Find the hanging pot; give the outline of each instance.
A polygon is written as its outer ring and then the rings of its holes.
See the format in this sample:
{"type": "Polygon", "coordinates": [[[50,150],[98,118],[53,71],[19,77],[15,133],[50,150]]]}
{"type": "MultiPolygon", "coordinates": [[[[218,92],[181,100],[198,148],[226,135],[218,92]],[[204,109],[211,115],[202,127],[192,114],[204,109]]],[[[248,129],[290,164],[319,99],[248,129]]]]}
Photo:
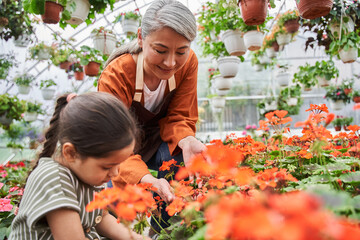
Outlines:
{"type": "Polygon", "coordinates": [[[354,98],[353,96],[353,101],[356,103],[360,103],[360,96],[355,96],[354,98]]]}
{"type": "Polygon", "coordinates": [[[298,102],[298,98],[292,97],[287,100],[287,104],[290,106],[296,106],[298,102]]]}
{"type": "Polygon", "coordinates": [[[30,41],[30,35],[24,34],[22,35],[21,35],[15,40],[14,41],[14,45],[17,47],[27,47],[29,45],[30,41]]]}
{"type": "Polygon", "coordinates": [[[271,111],[273,111],[277,109],[277,102],[275,101],[273,101],[269,103],[267,102],[265,102],[265,110],[266,112],[271,111]]]}
{"type": "Polygon", "coordinates": [[[223,108],[225,107],[226,99],[223,97],[215,97],[211,98],[211,103],[214,108],[223,108]]]}
{"type": "Polygon", "coordinates": [[[254,64],[253,67],[256,72],[259,72],[263,70],[263,65],[261,64],[254,64]]]}
{"type": "Polygon", "coordinates": [[[218,75],[213,78],[214,80],[214,85],[216,89],[223,90],[229,90],[231,88],[232,84],[232,78],[225,78],[220,75],[218,75]]]}
{"type": "Polygon", "coordinates": [[[4,112],[1,116],[0,114],[0,124],[4,125],[5,126],[9,126],[12,122],[13,119],[6,117],[7,113],[6,111],[5,114],[4,112]]]}
{"type": "Polygon", "coordinates": [[[299,19],[291,19],[293,20],[289,20],[284,23],[284,27],[285,27],[287,32],[293,34],[291,33],[296,33],[299,29],[300,25],[299,23],[299,19]]]}
{"type": "Polygon", "coordinates": [[[102,52],[103,54],[110,55],[115,48],[116,46],[116,37],[115,35],[110,33],[105,33],[107,34],[100,34],[98,35],[92,34],[91,37],[93,40],[95,50],[96,49],[102,52]]]}
{"type": "Polygon", "coordinates": [[[45,11],[43,15],[41,15],[41,17],[44,23],[51,24],[57,24],[60,20],[60,12],[64,11],[63,10],[63,6],[55,2],[51,1],[45,1],[45,11]]]}
{"type": "Polygon", "coordinates": [[[300,0],[298,4],[298,2],[299,1],[295,0],[299,11],[299,13],[303,18],[308,19],[313,19],[328,15],[333,5],[333,0],[300,0]]]}
{"type": "Polygon", "coordinates": [[[60,69],[68,70],[72,63],[68,61],[66,61],[59,64],[60,69]]]}
{"type": "Polygon", "coordinates": [[[268,47],[270,48],[266,48],[265,51],[268,57],[271,58],[275,58],[276,56],[276,52],[273,47],[268,47]]]}
{"type": "Polygon", "coordinates": [[[279,45],[279,46],[283,46],[290,43],[291,41],[291,36],[292,38],[291,34],[287,33],[281,33],[277,35],[276,40],[279,45]]]}
{"type": "Polygon", "coordinates": [[[278,84],[283,87],[284,86],[288,86],[289,83],[291,78],[291,74],[288,72],[281,72],[277,74],[276,77],[278,84]]]}
{"type": "Polygon", "coordinates": [[[26,122],[30,122],[38,120],[37,119],[38,113],[34,112],[25,112],[24,115],[24,119],[26,122]]]}
{"type": "Polygon", "coordinates": [[[230,90],[224,90],[216,89],[215,92],[218,96],[223,97],[227,95],[229,91],[230,90]]]}
{"type": "Polygon", "coordinates": [[[325,79],[327,78],[324,77],[318,76],[316,77],[318,81],[318,85],[321,87],[324,87],[329,86],[329,81],[325,79]]]}
{"type": "Polygon", "coordinates": [[[352,92],[352,88],[345,88],[343,89],[345,94],[348,95],[352,92]]]}
{"type": "Polygon", "coordinates": [[[93,61],[91,62],[85,66],[84,67],[85,74],[88,76],[97,76],[100,70],[100,63],[94,62],[93,61]]]}
{"type": "Polygon", "coordinates": [[[264,34],[263,33],[256,30],[252,30],[245,33],[244,34],[244,42],[247,49],[251,51],[255,51],[260,49],[263,43],[264,34]]]}
{"type": "Polygon", "coordinates": [[[330,105],[331,109],[336,110],[342,110],[345,106],[345,104],[343,100],[337,100],[335,101],[330,101],[330,105]]]}
{"type": "Polygon", "coordinates": [[[272,43],[272,47],[276,53],[277,52],[278,52],[280,48],[279,43],[278,45],[277,41],[275,41],[272,43]]]}
{"type": "Polygon", "coordinates": [[[220,70],[220,75],[224,77],[224,78],[235,77],[238,71],[240,60],[238,57],[234,56],[225,56],[227,57],[222,57],[217,60],[218,64],[219,72],[220,70]]]}
{"type": "Polygon", "coordinates": [[[17,85],[19,94],[21,94],[25,95],[29,94],[31,87],[32,86],[21,85],[17,85]]]}
{"type": "Polygon", "coordinates": [[[348,48],[348,50],[346,51],[343,49],[342,48],[339,52],[340,58],[343,62],[344,63],[350,63],[355,62],[358,56],[358,49],[356,48],[348,48]]]}
{"type": "Polygon", "coordinates": [[[122,28],[123,32],[127,34],[128,35],[132,35],[137,34],[139,26],[139,24],[138,20],[132,19],[124,19],[122,22],[122,28]]]}
{"type": "MultiPolygon", "coordinates": [[[[338,22],[333,22],[329,24],[328,27],[331,33],[334,37],[338,39],[340,35],[340,23],[338,22]]],[[[344,29],[346,33],[348,33],[354,31],[355,25],[355,24],[351,18],[349,16],[348,19],[349,19],[347,23],[343,22],[342,27],[343,31],[344,29]]],[[[345,17],[344,15],[343,17],[345,17]]]]}
{"type": "Polygon", "coordinates": [[[243,37],[242,38],[243,33],[238,30],[226,30],[221,36],[221,38],[224,43],[226,49],[229,54],[233,56],[241,56],[245,54],[247,49],[246,49],[243,37]]]}
{"type": "Polygon", "coordinates": [[[48,49],[40,49],[37,56],[38,60],[47,60],[51,58],[51,55],[48,49]]]}
{"type": "Polygon", "coordinates": [[[258,56],[260,57],[258,58],[261,65],[262,64],[263,65],[271,63],[270,62],[270,60],[267,55],[263,54],[265,55],[258,56]]]}
{"type": "Polygon", "coordinates": [[[264,23],[267,14],[268,0],[239,0],[239,1],[241,12],[242,17],[246,25],[259,25],[263,23],[264,23]]]}
{"type": "Polygon", "coordinates": [[[335,131],[341,131],[341,126],[334,126],[335,131]]]}
{"type": "Polygon", "coordinates": [[[67,4],[66,9],[69,10],[71,9],[70,5],[73,3],[77,4],[76,5],[76,8],[74,12],[71,13],[71,17],[69,20],[65,21],[70,24],[77,25],[81,24],[83,22],[87,19],[90,9],[90,5],[89,0],[70,0],[67,4]]]}
{"type": "Polygon", "coordinates": [[[48,88],[45,88],[41,89],[42,96],[44,100],[52,100],[55,94],[55,89],[48,88]]]}
{"type": "Polygon", "coordinates": [[[80,81],[84,79],[84,72],[74,72],[74,75],[75,79],[80,81]]]}

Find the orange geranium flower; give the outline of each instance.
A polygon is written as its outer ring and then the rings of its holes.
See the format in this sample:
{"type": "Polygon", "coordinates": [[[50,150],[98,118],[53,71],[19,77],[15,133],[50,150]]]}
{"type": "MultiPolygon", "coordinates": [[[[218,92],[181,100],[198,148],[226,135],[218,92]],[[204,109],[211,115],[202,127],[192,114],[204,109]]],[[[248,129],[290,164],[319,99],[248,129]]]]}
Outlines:
{"type": "Polygon", "coordinates": [[[176,197],[166,208],[167,213],[168,211],[169,216],[173,216],[176,213],[182,211],[185,206],[185,204],[182,198],[178,197],[176,197]]]}
{"type": "Polygon", "coordinates": [[[176,163],[177,163],[173,158],[172,160],[166,161],[164,161],[162,165],[159,169],[159,171],[170,171],[172,166],[177,166],[176,163]]]}

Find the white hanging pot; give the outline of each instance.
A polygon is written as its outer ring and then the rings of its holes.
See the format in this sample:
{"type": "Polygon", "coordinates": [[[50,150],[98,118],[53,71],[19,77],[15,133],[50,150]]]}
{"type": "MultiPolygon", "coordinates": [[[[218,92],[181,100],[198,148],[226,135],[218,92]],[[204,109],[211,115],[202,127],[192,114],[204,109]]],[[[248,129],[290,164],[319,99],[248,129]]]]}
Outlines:
{"type": "Polygon", "coordinates": [[[52,100],[55,94],[55,89],[48,88],[45,88],[41,89],[42,96],[44,100],[52,100]]]}
{"type": "Polygon", "coordinates": [[[38,60],[46,60],[50,59],[51,55],[49,51],[50,50],[44,49],[40,49],[38,53],[38,60]]]}
{"type": "Polygon", "coordinates": [[[211,103],[214,108],[223,108],[225,107],[226,99],[223,97],[215,97],[211,98],[211,103]]]}
{"type": "Polygon", "coordinates": [[[115,35],[110,33],[105,33],[107,34],[100,34],[98,35],[92,34],[91,37],[93,40],[95,50],[96,49],[102,52],[103,54],[110,55],[115,48],[116,46],[116,37],[115,35]]]}
{"type": "Polygon", "coordinates": [[[38,114],[35,112],[25,112],[24,115],[24,120],[28,122],[31,122],[37,120],[37,118],[38,114]]]}
{"type": "Polygon", "coordinates": [[[317,76],[318,84],[320,87],[324,87],[329,86],[329,82],[331,81],[326,80],[326,79],[325,77],[317,76]]]}
{"type": "Polygon", "coordinates": [[[344,63],[350,63],[355,62],[358,56],[358,49],[356,48],[348,48],[348,50],[346,51],[343,49],[342,48],[339,52],[340,58],[343,62],[344,63]]]}
{"type": "MultiPolygon", "coordinates": [[[[340,23],[338,22],[334,22],[328,25],[330,31],[334,37],[339,38],[340,34],[340,23]],[[336,33],[336,37],[335,35],[336,33]]],[[[343,28],[345,31],[346,32],[350,32],[354,31],[354,27],[355,25],[352,19],[349,16],[349,21],[347,23],[343,22],[342,30],[343,28]]]]}
{"type": "Polygon", "coordinates": [[[287,104],[290,106],[296,106],[298,102],[298,98],[292,97],[287,100],[287,104]]]}
{"type": "Polygon", "coordinates": [[[30,36],[25,34],[20,36],[19,35],[18,39],[14,40],[14,45],[17,47],[27,47],[30,42],[30,36]]]}
{"type": "Polygon", "coordinates": [[[29,94],[31,87],[32,86],[18,85],[17,84],[19,94],[23,94],[25,95],[29,94]]]}
{"type": "Polygon", "coordinates": [[[261,108],[260,107],[259,112],[262,116],[265,112],[265,109],[261,108]]]}
{"type": "Polygon", "coordinates": [[[124,19],[122,22],[122,29],[124,33],[129,34],[137,34],[137,33],[139,26],[139,22],[137,20],[131,19],[124,19]]]}
{"type": "Polygon", "coordinates": [[[217,89],[215,90],[217,95],[221,97],[223,97],[227,95],[229,91],[230,90],[223,90],[217,89]]]}
{"type": "Polygon", "coordinates": [[[218,66],[221,76],[226,77],[224,78],[231,77],[235,77],[238,71],[240,60],[238,57],[234,56],[225,56],[227,57],[222,57],[217,60],[218,64],[218,66]]]}
{"type": "Polygon", "coordinates": [[[243,38],[244,38],[244,42],[247,49],[251,51],[259,50],[261,47],[263,43],[264,34],[263,33],[256,30],[245,32],[243,38]]]}
{"type": "Polygon", "coordinates": [[[277,81],[280,86],[288,86],[291,76],[292,75],[288,72],[281,72],[276,75],[276,77],[277,81]]]}
{"type": "Polygon", "coordinates": [[[82,23],[87,19],[89,12],[90,9],[90,5],[89,0],[70,0],[67,4],[66,9],[69,10],[70,10],[71,7],[70,6],[74,1],[76,5],[76,8],[74,12],[72,13],[71,14],[71,18],[65,22],[75,25],[78,25],[82,23]]]}
{"type": "Polygon", "coordinates": [[[229,90],[231,88],[232,84],[232,78],[225,78],[220,75],[218,75],[213,78],[214,80],[214,84],[216,89],[223,90],[229,90]]]}
{"type": "Polygon", "coordinates": [[[343,100],[339,100],[333,101],[331,99],[330,103],[331,109],[336,110],[342,110],[345,106],[345,104],[343,100]]]}
{"type": "Polygon", "coordinates": [[[270,48],[266,48],[265,51],[268,57],[271,58],[275,58],[276,56],[276,52],[273,47],[268,47],[270,48]]]}
{"type": "Polygon", "coordinates": [[[270,60],[267,55],[260,55],[262,56],[258,56],[260,57],[258,58],[260,62],[260,64],[269,64],[270,62],[270,60]]]}
{"type": "Polygon", "coordinates": [[[272,111],[277,109],[277,102],[275,101],[270,102],[272,103],[265,102],[265,111],[272,111]]]}
{"type": "Polygon", "coordinates": [[[246,49],[243,37],[242,36],[242,32],[238,30],[226,30],[221,36],[221,38],[224,43],[226,49],[229,54],[233,56],[241,56],[245,54],[247,49],[246,49]]]}
{"type": "Polygon", "coordinates": [[[291,34],[287,33],[280,33],[282,34],[278,34],[276,38],[277,43],[281,46],[283,46],[290,43],[291,41],[291,34]]]}
{"type": "Polygon", "coordinates": [[[258,72],[262,71],[263,69],[263,65],[259,64],[256,64],[253,66],[255,71],[258,72]]]}

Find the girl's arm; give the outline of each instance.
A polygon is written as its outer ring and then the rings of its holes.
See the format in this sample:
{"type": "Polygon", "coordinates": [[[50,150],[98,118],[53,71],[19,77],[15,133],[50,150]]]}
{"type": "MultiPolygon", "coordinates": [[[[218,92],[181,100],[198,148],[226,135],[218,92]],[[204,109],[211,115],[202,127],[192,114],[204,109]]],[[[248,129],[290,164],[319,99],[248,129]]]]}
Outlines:
{"type": "Polygon", "coordinates": [[[77,240],[86,240],[83,230],[80,218],[79,213],[74,210],[63,208],[57,209],[46,214],[46,218],[54,239],[59,240],[66,240],[70,239],[77,240]]]}
{"type": "Polygon", "coordinates": [[[130,229],[126,228],[123,224],[117,222],[116,218],[108,213],[107,211],[104,211],[103,217],[101,222],[95,227],[98,233],[103,236],[109,238],[113,240],[131,240],[131,239],[136,240],[151,239],[146,237],[145,237],[134,232],[130,229]]]}

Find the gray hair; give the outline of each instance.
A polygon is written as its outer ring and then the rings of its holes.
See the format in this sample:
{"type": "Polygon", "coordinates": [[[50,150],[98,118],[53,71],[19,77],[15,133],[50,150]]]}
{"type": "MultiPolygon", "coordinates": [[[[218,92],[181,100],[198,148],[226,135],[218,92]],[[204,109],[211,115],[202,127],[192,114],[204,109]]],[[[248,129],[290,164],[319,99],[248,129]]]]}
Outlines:
{"type": "MultiPolygon", "coordinates": [[[[193,14],[186,6],[179,2],[175,0],[155,0],[149,7],[146,11],[142,19],[141,30],[142,38],[144,39],[150,34],[160,29],[165,27],[169,27],[184,37],[191,42],[195,39],[197,27],[196,26],[196,20],[193,14]]],[[[111,54],[105,65],[105,67],[113,60],[119,56],[126,53],[136,54],[142,51],[142,50],[138,44],[136,39],[135,39],[129,43],[122,46],[114,50],[111,54]]]]}

